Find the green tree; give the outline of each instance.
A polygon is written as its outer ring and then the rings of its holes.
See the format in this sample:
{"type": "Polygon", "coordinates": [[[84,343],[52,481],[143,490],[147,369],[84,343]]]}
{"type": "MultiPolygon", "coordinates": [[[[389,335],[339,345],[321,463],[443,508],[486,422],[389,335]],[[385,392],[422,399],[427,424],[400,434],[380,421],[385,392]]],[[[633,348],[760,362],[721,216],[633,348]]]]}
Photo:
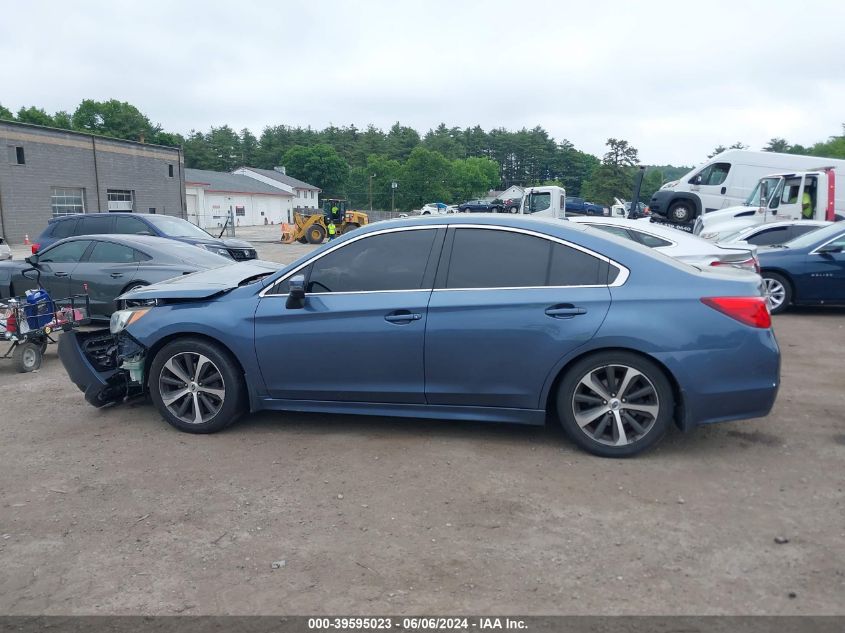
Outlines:
{"type": "Polygon", "coordinates": [[[294,177],[321,188],[326,196],[333,196],[342,194],[346,186],[349,169],[348,164],[330,145],[319,144],[312,147],[297,145],[286,152],[284,156],[284,164],[289,174],[294,177]]]}
{"type": "Polygon", "coordinates": [[[407,160],[402,166],[399,179],[400,187],[397,193],[397,206],[406,210],[417,208],[428,202],[444,200],[448,198],[448,181],[450,174],[450,162],[439,153],[430,151],[420,146],[413,149],[407,160]]]}
{"type": "Polygon", "coordinates": [[[242,153],[240,139],[236,132],[227,125],[219,127],[212,127],[209,133],[205,136],[205,140],[209,147],[211,155],[210,157],[211,161],[210,166],[205,168],[220,171],[231,171],[240,166],[242,153]]]}
{"type": "Polygon", "coordinates": [[[17,114],[17,121],[24,123],[53,127],[55,123],[52,117],[42,108],[32,106],[28,108],[21,107],[17,114]]]}
{"type": "Polygon", "coordinates": [[[205,169],[211,169],[214,162],[213,153],[205,135],[201,132],[192,129],[190,133],[185,141],[183,147],[186,167],[190,168],[205,169]]]}
{"type": "Polygon", "coordinates": [[[75,130],[135,141],[150,140],[161,130],[161,126],[153,125],[147,117],[131,104],[113,99],[100,102],[89,99],[82,101],[72,116],[72,123],[75,130]]]}
{"type": "Polygon", "coordinates": [[[661,171],[655,168],[647,168],[646,172],[644,176],[640,191],[640,201],[646,204],[648,204],[655,192],[660,189],[660,188],[664,182],[664,177],[661,171]]]}
{"type": "Polygon", "coordinates": [[[447,128],[445,123],[441,123],[436,129],[429,130],[422,141],[422,145],[427,149],[438,152],[448,159],[463,158],[466,154],[466,150],[462,142],[462,133],[460,128],[447,128]]]}
{"type": "Polygon", "coordinates": [[[482,157],[471,157],[464,159],[456,159],[451,161],[447,182],[448,194],[446,199],[453,202],[460,202],[481,196],[498,184],[499,180],[499,166],[495,161],[482,157]]]}
{"type": "Polygon", "coordinates": [[[810,148],[809,153],[816,156],[831,158],[845,158],[845,124],[842,125],[842,135],[829,137],[827,141],[816,143],[810,148]]]}
{"type": "Polygon", "coordinates": [[[256,158],[259,145],[258,140],[251,132],[248,128],[243,128],[240,133],[240,147],[241,151],[240,162],[241,166],[256,166],[256,158]]]}
{"type": "Polygon", "coordinates": [[[420,137],[415,129],[401,125],[397,121],[391,128],[387,135],[386,142],[386,153],[389,158],[402,161],[408,159],[413,150],[420,144],[420,137]]]}
{"type": "Polygon", "coordinates": [[[58,111],[53,116],[53,123],[55,127],[69,130],[73,129],[72,119],[72,115],[65,111],[58,111]]]}
{"type": "Polygon", "coordinates": [[[0,104],[0,120],[14,120],[14,115],[12,111],[0,104]]]}
{"type": "Polygon", "coordinates": [[[609,149],[603,159],[604,164],[616,166],[635,166],[639,161],[638,154],[638,150],[632,146],[627,141],[611,138],[609,138],[606,143],[609,149]]]}
{"type": "Polygon", "coordinates": [[[763,147],[763,151],[770,152],[788,153],[791,149],[791,146],[786,139],[780,138],[773,138],[763,147]]]}
{"type": "Polygon", "coordinates": [[[719,145],[714,149],[712,153],[708,154],[707,159],[711,158],[729,149],[734,149],[743,150],[748,149],[748,146],[739,141],[734,143],[728,147],[722,146],[724,145],[719,145]]]}
{"type": "Polygon", "coordinates": [[[633,186],[635,171],[633,167],[638,161],[638,151],[626,141],[610,138],[606,143],[609,149],[605,155],[602,163],[594,168],[589,177],[583,184],[581,192],[583,197],[597,203],[611,205],[615,197],[630,199],[633,193],[633,186]]]}

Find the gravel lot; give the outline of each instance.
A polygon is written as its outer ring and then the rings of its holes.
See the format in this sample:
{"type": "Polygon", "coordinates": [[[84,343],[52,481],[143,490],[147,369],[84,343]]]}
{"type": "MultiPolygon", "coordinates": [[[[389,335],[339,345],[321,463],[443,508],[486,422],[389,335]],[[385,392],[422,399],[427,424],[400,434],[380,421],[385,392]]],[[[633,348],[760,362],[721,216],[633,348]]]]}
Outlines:
{"type": "MultiPolygon", "coordinates": [[[[149,403],[95,411],[66,377],[52,347],[39,373],[19,376],[8,362],[0,364],[0,614],[240,614],[375,613],[592,614],[845,614],[845,387],[845,310],[805,310],[776,317],[775,327],[783,352],[783,385],[773,414],[764,419],[717,425],[687,434],[672,432],[654,452],[628,461],[602,460],[577,451],[557,429],[301,414],[259,414],[215,436],[189,436],[166,426],[149,403]]],[[[261,257],[288,262],[311,247],[260,243],[261,257]]],[[[277,227],[239,232],[248,239],[275,239],[277,227]]]]}

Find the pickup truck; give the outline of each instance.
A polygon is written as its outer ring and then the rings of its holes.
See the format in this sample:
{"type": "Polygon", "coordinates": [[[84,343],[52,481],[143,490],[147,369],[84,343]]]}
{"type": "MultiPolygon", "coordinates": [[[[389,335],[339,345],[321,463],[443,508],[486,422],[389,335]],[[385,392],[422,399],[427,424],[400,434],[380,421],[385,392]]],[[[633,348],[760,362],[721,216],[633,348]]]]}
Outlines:
{"type": "Polygon", "coordinates": [[[575,215],[596,215],[601,216],[609,214],[609,211],[601,205],[598,205],[578,197],[566,197],[566,212],[575,215]]]}

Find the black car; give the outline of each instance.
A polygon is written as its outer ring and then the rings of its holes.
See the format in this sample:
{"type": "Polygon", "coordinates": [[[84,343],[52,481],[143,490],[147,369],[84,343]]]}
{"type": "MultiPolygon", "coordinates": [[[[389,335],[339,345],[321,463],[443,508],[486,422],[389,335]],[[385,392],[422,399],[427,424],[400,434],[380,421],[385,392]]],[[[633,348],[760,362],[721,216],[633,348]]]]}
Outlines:
{"type": "Polygon", "coordinates": [[[477,199],[475,200],[471,200],[458,205],[458,212],[500,212],[503,207],[503,201],[498,199],[493,201],[477,199]]]}
{"type": "Polygon", "coordinates": [[[237,261],[255,259],[257,255],[255,248],[248,242],[241,240],[216,238],[197,226],[183,219],[167,215],[112,212],[106,213],[78,214],[53,218],[48,221],[48,226],[35,241],[32,251],[35,252],[64,238],[83,235],[100,235],[109,234],[157,236],[191,244],[237,261]]]}
{"type": "Polygon", "coordinates": [[[91,317],[106,320],[117,307],[115,299],[125,292],[179,276],[232,264],[231,259],[188,244],[152,236],[130,235],[91,235],[68,238],[43,249],[26,260],[14,260],[0,263],[0,298],[23,295],[26,290],[37,288],[33,272],[25,276],[20,273],[34,264],[41,273],[41,283],[54,299],[87,292],[90,299],[91,317]]]}

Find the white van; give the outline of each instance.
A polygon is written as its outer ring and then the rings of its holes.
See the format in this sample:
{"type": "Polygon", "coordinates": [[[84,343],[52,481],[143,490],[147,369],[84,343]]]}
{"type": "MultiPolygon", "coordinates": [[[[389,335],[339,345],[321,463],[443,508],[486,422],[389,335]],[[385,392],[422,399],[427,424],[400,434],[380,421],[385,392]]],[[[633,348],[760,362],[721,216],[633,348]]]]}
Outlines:
{"type": "Polygon", "coordinates": [[[677,181],[667,183],[653,195],[649,205],[652,213],[664,216],[671,222],[682,224],[692,222],[696,217],[712,211],[743,204],[762,177],[774,173],[817,170],[823,167],[834,167],[841,173],[845,173],[845,160],[770,152],[739,150],[729,150],[719,154],[692,170],[677,181]]]}

